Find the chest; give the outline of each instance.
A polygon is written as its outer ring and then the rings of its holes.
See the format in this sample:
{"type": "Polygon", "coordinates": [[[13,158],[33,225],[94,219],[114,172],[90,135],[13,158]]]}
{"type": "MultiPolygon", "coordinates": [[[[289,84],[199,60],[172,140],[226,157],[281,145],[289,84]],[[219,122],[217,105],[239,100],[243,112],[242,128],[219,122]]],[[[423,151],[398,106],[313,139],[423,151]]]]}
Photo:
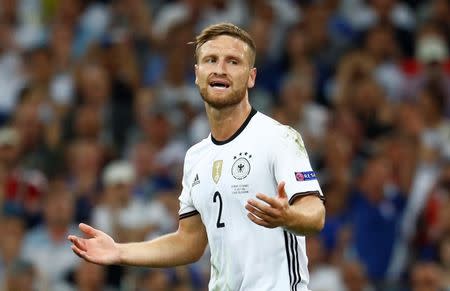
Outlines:
{"type": "Polygon", "coordinates": [[[260,192],[270,195],[274,194],[276,190],[276,184],[268,152],[262,148],[249,147],[235,147],[224,150],[206,152],[197,162],[192,169],[189,182],[191,187],[191,193],[192,201],[195,207],[200,213],[203,219],[219,227],[228,221],[228,226],[233,223],[226,217],[233,218],[234,224],[238,225],[238,222],[241,218],[246,219],[246,214],[245,205],[250,197],[254,197],[256,193],[260,192]]]}

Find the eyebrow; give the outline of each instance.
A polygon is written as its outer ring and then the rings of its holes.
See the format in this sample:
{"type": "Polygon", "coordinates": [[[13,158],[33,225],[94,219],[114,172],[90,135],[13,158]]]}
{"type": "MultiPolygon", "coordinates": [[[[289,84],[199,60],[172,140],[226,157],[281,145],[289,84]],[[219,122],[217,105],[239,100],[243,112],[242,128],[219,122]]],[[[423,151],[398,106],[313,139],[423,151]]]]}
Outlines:
{"type": "MultiPolygon", "coordinates": [[[[243,62],[245,58],[244,56],[244,58],[236,54],[228,54],[223,57],[228,60],[228,59],[232,59],[237,60],[241,62],[243,62]]],[[[217,54],[215,53],[210,53],[205,55],[198,59],[201,61],[203,61],[209,58],[219,58],[217,54]]]]}

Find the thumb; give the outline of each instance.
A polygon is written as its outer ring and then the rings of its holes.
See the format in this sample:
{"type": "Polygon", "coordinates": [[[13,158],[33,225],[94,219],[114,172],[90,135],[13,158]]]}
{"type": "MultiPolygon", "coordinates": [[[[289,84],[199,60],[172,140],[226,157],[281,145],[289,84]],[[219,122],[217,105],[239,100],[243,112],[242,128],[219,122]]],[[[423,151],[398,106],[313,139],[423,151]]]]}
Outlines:
{"type": "Polygon", "coordinates": [[[86,224],[82,223],[80,223],[79,226],[80,230],[84,233],[90,237],[97,237],[100,232],[100,231],[86,224]]]}
{"type": "Polygon", "coordinates": [[[286,182],[282,181],[278,184],[277,190],[278,194],[278,197],[283,199],[287,199],[287,194],[285,190],[285,183],[286,182]]]}

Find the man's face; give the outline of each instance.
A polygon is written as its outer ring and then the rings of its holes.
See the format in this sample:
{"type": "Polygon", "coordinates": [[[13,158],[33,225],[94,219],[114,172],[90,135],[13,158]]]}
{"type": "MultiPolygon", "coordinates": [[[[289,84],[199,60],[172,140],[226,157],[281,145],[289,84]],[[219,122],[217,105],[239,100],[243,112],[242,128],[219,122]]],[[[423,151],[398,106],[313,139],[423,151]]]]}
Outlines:
{"type": "Polygon", "coordinates": [[[246,43],[238,39],[226,35],[222,35],[203,44],[198,51],[198,59],[195,68],[196,79],[195,82],[198,87],[203,100],[210,106],[216,109],[220,109],[232,106],[240,103],[243,99],[247,97],[247,89],[254,86],[256,74],[256,69],[251,67],[251,49],[246,43]]]}

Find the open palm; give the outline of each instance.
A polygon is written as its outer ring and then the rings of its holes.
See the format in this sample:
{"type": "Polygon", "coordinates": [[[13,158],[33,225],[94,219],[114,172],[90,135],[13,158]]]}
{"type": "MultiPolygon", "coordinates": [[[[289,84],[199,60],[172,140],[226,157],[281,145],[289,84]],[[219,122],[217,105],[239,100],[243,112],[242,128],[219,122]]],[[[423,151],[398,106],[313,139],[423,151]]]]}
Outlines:
{"type": "Polygon", "coordinates": [[[120,260],[119,254],[119,250],[116,245],[114,241],[109,235],[86,224],[81,223],[79,226],[80,230],[88,237],[86,238],[81,238],[73,235],[69,235],[68,238],[72,243],[71,249],[79,256],[90,262],[98,264],[108,265],[109,264],[118,264],[120,260]]]}

